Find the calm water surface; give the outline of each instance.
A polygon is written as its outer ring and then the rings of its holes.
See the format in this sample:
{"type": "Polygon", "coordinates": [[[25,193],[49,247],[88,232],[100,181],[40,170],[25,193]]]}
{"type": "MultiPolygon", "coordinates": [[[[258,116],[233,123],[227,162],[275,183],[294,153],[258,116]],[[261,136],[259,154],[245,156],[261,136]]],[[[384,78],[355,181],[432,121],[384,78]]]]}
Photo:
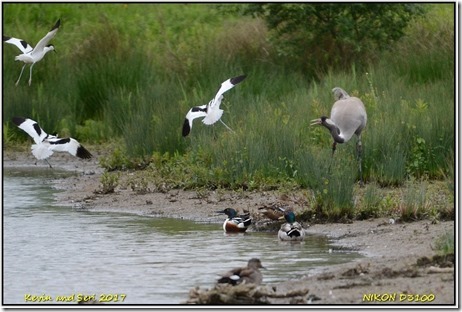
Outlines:
{"type": "Polygon", "coordinates": [[[196,286],[212,287],[219,274],[231,268],[245,265],[250,258],[259,257],[267,270],[263,270],[265,284],[304,276],[317,267],[349,261],[359,256],[354,252],[328,253],[330,247],[326,238],[311,235],[302,243],[288,243],[278,241],[277,234],[253,233],[234,235],[225,235],[220,224],[206,224],[174,219],[146,217],[126,214],[85,212],[57,205],[54,201],[54,191],[50,180],[66,174],[55,169],[4,169],[3,190],[3,304],[25,304],[29,295],[49,297],[47,303],[56,303],[57,296],[95,295],[97,299],[102,295],[118,295],[118,303],[135,304],[177,304],[186,300],[190,289],[196,286]]]}

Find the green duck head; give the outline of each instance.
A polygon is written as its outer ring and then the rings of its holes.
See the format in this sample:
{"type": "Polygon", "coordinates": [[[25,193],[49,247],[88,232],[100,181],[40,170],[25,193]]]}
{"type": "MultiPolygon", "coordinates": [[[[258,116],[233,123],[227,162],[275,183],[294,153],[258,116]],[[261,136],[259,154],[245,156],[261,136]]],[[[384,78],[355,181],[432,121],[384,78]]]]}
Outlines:
{"type": "Polygon", "coordinates": [[[295,215],[293,211],[288,211],[284,213],[284,217],[287,222],[291,224],[295,222],[295,215]]]}
{"type": "Polygon", "coordinates": [[[225,214],[231,219],[237,216],[237,211],[235,209],[231,208],[227,208],[221,211],[215,211],[218,213],[223,213],[225,214]]]}

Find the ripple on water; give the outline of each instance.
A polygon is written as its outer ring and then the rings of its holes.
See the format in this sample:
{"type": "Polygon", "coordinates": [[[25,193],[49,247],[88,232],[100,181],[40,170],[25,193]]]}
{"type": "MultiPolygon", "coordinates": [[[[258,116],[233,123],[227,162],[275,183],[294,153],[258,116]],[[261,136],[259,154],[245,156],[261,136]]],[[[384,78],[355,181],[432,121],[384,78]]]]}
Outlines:
{"type": "Polygon", "coordinates": [[[303,276],[319,266],[349,261],[359,256],[353,252],[329,253],[329,243],[325,237],[308,235],[302,243],[279,242],[276,233],[250,233],[234,235],[227,235],[222,232],[221,224],[207,224],[175,219],[146,217],[124,214],[85,212],[58,206],[54,203],[50,172],[47,167],[45,176],[41,176],[36,169],[30,176],[27,170],[20,170],[4,176],[4,304],[24,304],[24,294],[49,295],[53,297],[60,295],[113,293],[126,294],[125,304],[175,304],[186,300],[190,289],[195,286],[212,287],[219,274],[232,268],[245,265],[250,258],[258,256],[267,269],[263,271],[265,283],[273,283],[303,276]]]}

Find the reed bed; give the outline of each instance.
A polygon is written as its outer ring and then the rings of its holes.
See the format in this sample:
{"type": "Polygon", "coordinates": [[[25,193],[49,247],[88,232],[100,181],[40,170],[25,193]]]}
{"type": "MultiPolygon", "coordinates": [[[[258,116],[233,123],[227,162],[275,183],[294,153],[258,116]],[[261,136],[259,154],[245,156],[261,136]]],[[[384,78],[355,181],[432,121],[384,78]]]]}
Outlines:
{"type": "Polygon", "coordinates": [[[100,161],[110,169],[135,167],[135,163],[171,182],[175,187],[194,188],[273,189],[285,184],[313,190],[323,215],[330,220],[354,216],[354,187],[359,179],[355,154],[355,138],[346,144],[339,145],[335,157],[331,156],[331,137],[325,128],[308,126],[310,120],[330,113],[333,100],[331,89],[337,86],[362,99],[368,112],[368,123],[363,135],[363,173],[365,181],[382,186],[401,186],[410,178],[442,179],[454,173],[454,140],[454,6],[431,6],[428,15],[414,21],[406,31],[406,35],[388,51],[378,52],[380,62],[340,72],[325,72],[320,79],[304,75],[295,64],[291,67],[282,62],[277,52],[266,39],[268,31],[261,20],[221,13],[214,5],[196,4],[10,4],[4,4],[4,34],[24,38],[34,45],[58,17],[62,18],[63,26],[53,41],[57,49],[34,67],[32,86],[27,86],[27,69],[18,87],[13,86],[21,66],[13,61],[17,48],[4,44],[3,58],[3,118],[4,142],[26,139],[11,123],[11,116],[21,115],[36,119],[44,129],[64,135],[71,135],[84,142],[101,144],[121,139],[123,147],[114,151],[118,156],[100,161]],[[223,80],[246,73],[248,78],[225,95],[223,121],[235,131],[229,131],[219,122],[209,127],[196,120],[190,135],[184,139],[180,134],[185,115],[191,106],[207,104],[223,80]]]}

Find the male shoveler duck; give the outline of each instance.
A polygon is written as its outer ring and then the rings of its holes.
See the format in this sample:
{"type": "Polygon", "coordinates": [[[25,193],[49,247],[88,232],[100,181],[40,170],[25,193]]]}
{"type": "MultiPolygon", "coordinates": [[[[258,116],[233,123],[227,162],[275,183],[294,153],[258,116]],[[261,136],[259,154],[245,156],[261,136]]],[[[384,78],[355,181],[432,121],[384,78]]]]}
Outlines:
{"type": "Polygon", "coordinates": [[[238,216],[236,210],[232,208],[227,208],[222,211],[216,211],[219,213],[224,213],[229,217],[224,221],[223,226],[223,228],[225,232],[235,232],[233,233],[241,232],[245,232],[250,225],[251,223],[250,213],[248,213],[238,216]]]}
{"type": "Polygon", "coordinates": [[[279,231],[278,232],[278,236],[280,240],[285,241],[301,241],[303,240],[305,236],[305,232],[301,225],[297,222],[295,220],[295,215],[293,211],[285,211],[284,213],[284,217],[287,222],[281,225],[281,227],[279,231]]]}
{"type": "Polygon", "coordinates": [[[259,268],[264,268],[261,263],[261,261],[257,258],[253,258],[248,261],[247,266],[233,269],[224,274],[220,279],[218,279],[217,283],[222,283],[234,285],[242,284],[247,283],[252,283],[257,285],[261,284],[263,278],[259,268]]]}

